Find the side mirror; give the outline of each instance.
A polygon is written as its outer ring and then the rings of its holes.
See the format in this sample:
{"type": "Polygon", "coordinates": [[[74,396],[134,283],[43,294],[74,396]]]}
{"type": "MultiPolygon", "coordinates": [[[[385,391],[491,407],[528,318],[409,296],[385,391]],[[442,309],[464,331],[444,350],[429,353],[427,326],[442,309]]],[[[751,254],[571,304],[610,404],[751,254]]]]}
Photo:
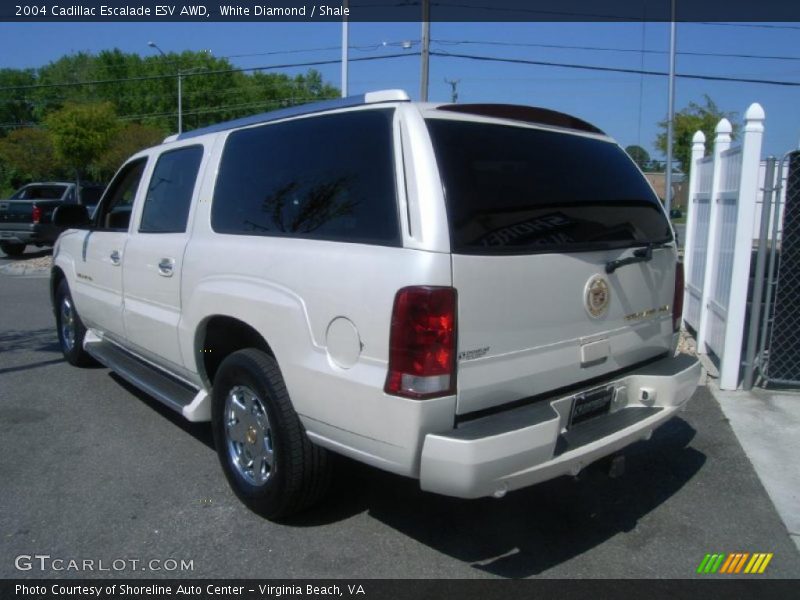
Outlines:
{"type": "Polygon", "coordinates": [[[85,206],[74,204],[62,204],[55,209],[53,216],[53,224],[65,228],[88,228],[91,224],[89,214],[85,206]]]}

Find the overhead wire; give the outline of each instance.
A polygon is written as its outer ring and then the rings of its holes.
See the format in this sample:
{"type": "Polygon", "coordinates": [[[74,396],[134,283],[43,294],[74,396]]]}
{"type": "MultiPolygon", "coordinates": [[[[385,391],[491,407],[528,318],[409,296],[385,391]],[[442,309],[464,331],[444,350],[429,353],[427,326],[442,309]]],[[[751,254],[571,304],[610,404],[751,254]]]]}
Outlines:
{"type": "MultiPolygon", "coordinates": [[[[8,86],[0,87],[0,92],[9,91],[17,91],[64,87],[73,87],[83,85],[102,85],[135,81],[142,81],[178,78],[178,73],[173,74],[141,76],[125,78],[96,80],[42,84],[36,84],[20,86],[8,86]]],[[[194,77],[270,70],[339,64],[342,60],[336,59],[309,61],[297,63],[276,64],[251,67],[215,70],[210,70],[180,74],[185,79],[194,77]]],[[[405,53],[387,54],[383,55],[351,58],[349,62],[366,62],[370,61],[418,56],[420,52],[403,52],[405,53]]]]}
{"type": "MultiPolygon", "coordinates": [[[[601,46],[595,46],[522,42],[510,42],[490,40],[455,40],[434,39],[430,42],[445,45],[483,45],[505,47],[529,47],[553,49],[563,49],[610,52],[666,55],[669,51],[640,48],[625,48],[601,46]]],[[[729,58],[800,61],[800,56],[774,55],[710,52],[686,51],[676,51],[677,55],[729,58]]]]}
{"type": "MultiPolygon", "coordinates": [[[[465,59],[486,62],[493,62],[539,66],[559,67],[563,68],[584,70],[648,75],[655,76],[668,76],[668,72],[650,70],[569,63],[512,58],[497,57],[436,51],[431,51],[430,56],[436,56],[465,59]]],[[[718,81],[796,87],[800,87],[800,82],[734,77],[705,74],[675,73],[677,78],[711,81],[718,81]]]]}

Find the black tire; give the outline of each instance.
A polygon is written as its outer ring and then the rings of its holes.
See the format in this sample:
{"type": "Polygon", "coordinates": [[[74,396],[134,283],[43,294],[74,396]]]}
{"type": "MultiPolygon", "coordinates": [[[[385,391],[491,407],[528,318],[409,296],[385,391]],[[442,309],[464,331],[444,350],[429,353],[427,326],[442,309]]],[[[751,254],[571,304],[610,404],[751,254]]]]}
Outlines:
{"type": "Polygon", "coordinates": [[[12,257],[16,257],[21,256],[24,252],[26,245],[19,243],[0,243],[0,248],[7,256],[12,257]]]}
{"type": "Polygon", "coordinates": [[[330,460],[326,450],[311,443],[292,405],[276,361],[264,352],[254,349],[246,349],[232,353],[222,362],[214,378],[212,398],[212,426],[216,449],[225,475],[237,496],[253,511],[269,519],[281,519],[310,508],[323,497],[330,483],[330,460]],[[247,431],[246,440],[236,442],[234,430],[236,425],[253,424],[247,431]],[[249,403],[252,408],[244,413],[237,413],[247,401],[239,402],[251,393],[249,403]],[[266,413],[266,426],[261,422],[262,408],[266,413]]]}
{"type": "Polygon", "coordinates": [[[66,281],[62,280],[59,284],[56,293],[55,313],[58,337],[62,352],[65,358],[71,365],[82,367],[97,364],[94,360],[83,348],[83,343],[86,333],[86,329],[77,312],[66,281]],[[69,337],[68,330],[71,326],[73,334],[69,337]],[[71,314],[71,325],[67,320],[71,314]]]}

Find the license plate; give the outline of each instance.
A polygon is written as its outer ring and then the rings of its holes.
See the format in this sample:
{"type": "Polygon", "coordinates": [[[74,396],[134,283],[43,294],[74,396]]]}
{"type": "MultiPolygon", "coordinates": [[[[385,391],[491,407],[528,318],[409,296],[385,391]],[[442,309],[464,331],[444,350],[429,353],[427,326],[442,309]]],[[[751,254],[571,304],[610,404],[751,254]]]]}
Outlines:
{"type": "Polygon", "coordinates": [[[613,386],[608,387],[599,388],[584,392],[579,394],[574,397],[570,416],[570,426],[574,425],[600,415],[608,413],[611,405],[615,390],[613,386]]]}

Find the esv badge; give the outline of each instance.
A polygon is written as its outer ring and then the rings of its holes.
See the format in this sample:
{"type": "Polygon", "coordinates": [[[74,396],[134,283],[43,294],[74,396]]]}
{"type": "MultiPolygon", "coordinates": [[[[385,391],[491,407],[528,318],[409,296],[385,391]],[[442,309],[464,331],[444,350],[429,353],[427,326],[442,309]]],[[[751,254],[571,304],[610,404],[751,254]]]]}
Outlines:
{"type": "Polygon", "coordinates": [[[598,318],[604,315],[607,311],[610,300],[610,291],[608,283],[605,278],[600,275],[595,275],[588,280],[585,287],[584,294],[584,300],[585,308],[591,317],[598,318]]]}

